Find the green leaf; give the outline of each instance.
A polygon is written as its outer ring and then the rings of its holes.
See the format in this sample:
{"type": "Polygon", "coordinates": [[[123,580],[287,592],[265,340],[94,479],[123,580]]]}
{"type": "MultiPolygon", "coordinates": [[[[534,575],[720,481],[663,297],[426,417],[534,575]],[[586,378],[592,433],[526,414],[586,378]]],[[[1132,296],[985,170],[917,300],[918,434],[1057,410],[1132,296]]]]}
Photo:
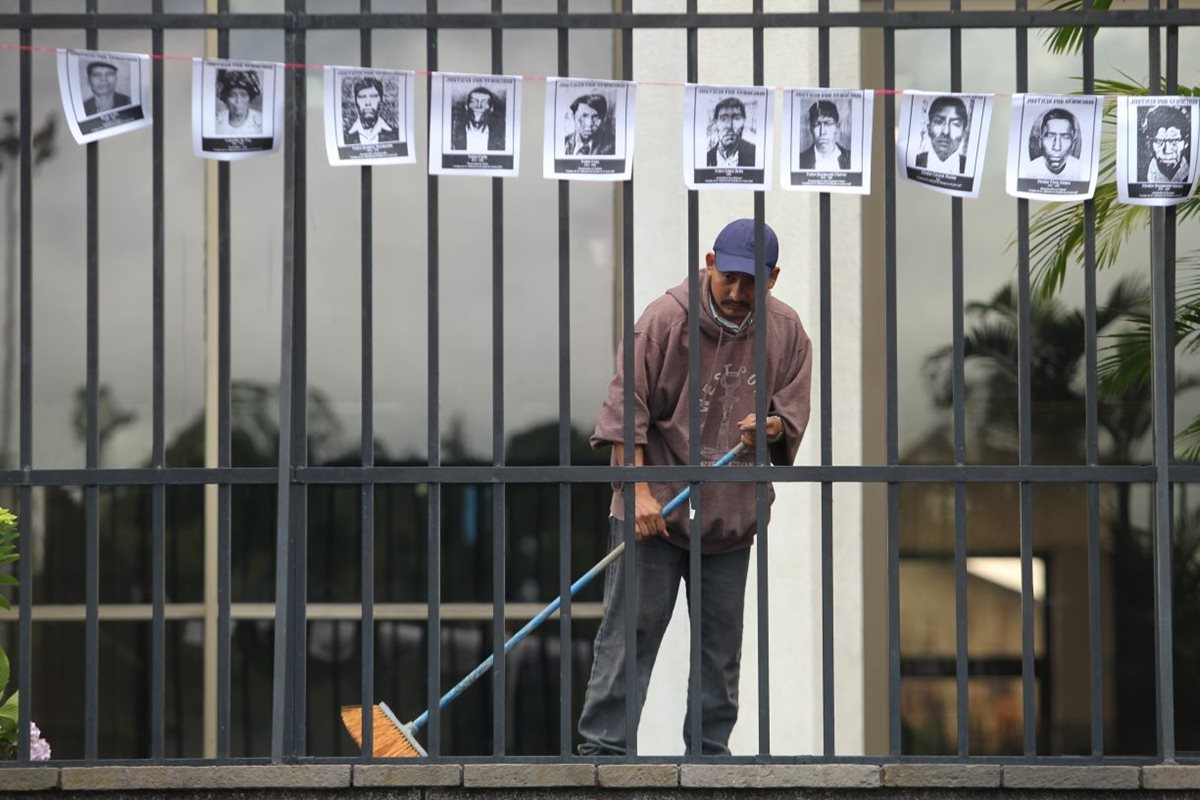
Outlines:
{"type": "Polygon", "coordinates": [[[10,663],[6,652],[0,647],[0,695],[7,688],[10,676],[10,663]]]}
{"type": "Polygon", "coordinates": [[[18,718],[19,710],[19,692],[14,691],[5,701],[0,707],[0,719],[12,720],[15,723],[18,718]]]}

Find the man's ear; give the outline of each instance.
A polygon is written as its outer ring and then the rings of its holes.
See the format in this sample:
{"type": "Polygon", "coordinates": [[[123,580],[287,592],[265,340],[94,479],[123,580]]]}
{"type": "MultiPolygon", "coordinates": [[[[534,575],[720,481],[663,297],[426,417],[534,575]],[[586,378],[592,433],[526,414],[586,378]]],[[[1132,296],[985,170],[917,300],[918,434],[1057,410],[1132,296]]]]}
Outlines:
{"type": "Polygon", "coordinates": [[[769,290],[773,289],[778,277],[781,269],[777,266],[771,270],[768,280],[767,289],[769,290]]]}
{"type": "Polygon", "coordinates": [[[706,265],[709,269],[713,269],[715,266],[715,256],[713,252],[708,252],[705,257],[706,265]]]}

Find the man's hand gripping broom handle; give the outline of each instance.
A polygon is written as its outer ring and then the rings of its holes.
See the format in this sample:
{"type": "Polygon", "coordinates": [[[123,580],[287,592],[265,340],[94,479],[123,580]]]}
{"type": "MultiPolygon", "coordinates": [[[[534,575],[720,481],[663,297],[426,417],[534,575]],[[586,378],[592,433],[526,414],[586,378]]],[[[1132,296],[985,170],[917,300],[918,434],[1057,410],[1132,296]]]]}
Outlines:
{"type": "MultiPolygon", "coordinates": [[[[552,601],[504,643],[504,654],[508,652],[561,607],[562,595],[552,601]]],[[[439,708],[444,708],[493,666],[495,657],[491,654],[455,686],[444,694],[439,702],[439,708]]],[[[570,586],[569,594],[572,598],[597,575],[602,572],[623,553],[625,546],[623,541],[570,586]]],[[[690,495],[692,486],[688,485],[660,510],[664,517],[684,502],[690,495]]],[[[712,466],[724,466],[733,461],[745,448],[744,443],[739,443],[712,466]]],[[[421,728],[428,722],[429,714],[428,709],[407,726],[415,731],[421,728]]]]}

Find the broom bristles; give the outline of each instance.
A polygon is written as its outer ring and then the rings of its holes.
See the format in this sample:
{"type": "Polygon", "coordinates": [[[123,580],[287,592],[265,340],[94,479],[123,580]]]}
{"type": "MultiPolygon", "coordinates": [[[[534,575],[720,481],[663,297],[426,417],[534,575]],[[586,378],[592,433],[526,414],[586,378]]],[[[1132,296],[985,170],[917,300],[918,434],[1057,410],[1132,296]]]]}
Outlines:
{"type": "MultiPolygon", "coordinates": [[[[417,757],[425,755],[424,750],[395,719],[381,703],[372,706],[372,752],[374,757],[417,757]]],[[[363,740],[362,731],[362,706],[344,706],[341,710],[342,721],[350,736],[361,750],[363,740]]]]}

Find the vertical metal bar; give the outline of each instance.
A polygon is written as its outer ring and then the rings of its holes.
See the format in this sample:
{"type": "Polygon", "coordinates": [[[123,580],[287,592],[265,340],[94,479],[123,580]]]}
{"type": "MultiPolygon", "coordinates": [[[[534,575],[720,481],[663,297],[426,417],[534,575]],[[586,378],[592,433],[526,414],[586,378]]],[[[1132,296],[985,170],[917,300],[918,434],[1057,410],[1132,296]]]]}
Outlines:
{"type": "MultiPolygon", "coordinates": [[[[895,29],[887,28],[883,31],[884,65],[884,88],[888,93],[882,102],[884,123],[885,265],[886,452],[887,466],[899,465],[898,420],[898,369],[896,191],[896,174],[895,151],[888,137],[896,128],[894,95],[890,94],[895,85],[895,29]]],[[[900,643],[900,596],[899,541],[900,535],[899,484],[890,480],[887,485],[887,529],[889,700],[889,753],[893,758],[900,757],[902,746],[900,643]]],[[[883,10],[890,12],[894,9],[894,0],[884,0],[883,10]]]]}
{"type": "MultiPolygon", "coordinates": [[[[492,499],[493,525],[493,700],[493,755],[504,755],[506,748],[506,660],[504,656],[505,627],[506,571],[505,557],[506,546],[505,504],[506,484],[493,483],[492,499]]],[[[505,434],[504,411],[504,261],[504,213],[503,178],[492,178],[492,200],[493,324],[492,329],[493,363],[492,423],[493,431],[493,466],[499,468],[505,463],[504,442],[505,434]]],[[[498,27],[491,31],[491,57],[493,74],[501,74],[503,70],[503,30],[498,27]]],[[[503,0],[492,0],[492,13],[498,16],[503,13],[503,0]]]]}
{"type": "MultiPolygon", "coordinates": [[[[217,408],[216,456],[218,469],[231,467],[231,178],[231,164],[223,161],[217,165],[217,408]]],[[[231,567],[232,487],[228,482],[217,486],[216,635],[217,670],[215,691],[216,699],[216,756],[224,760],[230,756],[231,682],[231,567]]],[[[228,58],[230,53],[230,30],[221,28],[217,33],[217,54],[219,58],[228,58]]],[[[219,0],[218,9],[221,13],[229,13],[228,0],[219,0]]]]}
{"type": "MultiPolygon", "coordinates": [[[[19,202],[20,209],[19,280],[19,371],[20,375],[18,436],[20,468],[27,477],[32,467],[32,357],[33,335],[32,268],[33,264],[32,197],[32,50],[32,29],[24,26],[18,36],[23,49],[19,54],[19,121],[20,177],[19,202]]],[[[32,629],[33,585],[32,557],[19,559],[17,568],[20,578],[18,593],[20,614],[18,622],[18,689],[21,700],[18,711],[18,760],[25,762],[30,758],[29,726],[34,696],[32,689],[32,629]]],[[[28,554],[34,541],[32,489],[27,481],[19,490],[19,518],[27,536],[22,549],[28,554]]],[[[32,10],[32,0],[21,0],[19,11],[27,16],[32,10]]]]}
{"type": "MultiPolygon", "coordinates": [[[[287,137],[293,144],[291,155],[294,178],[291,189],[294,215],[285,234],[293,244],[294,290],[290,300],[294,307],[294,325],[292,332],[293,366],[291,400],[291,447],[293,468],[307,465],[307,338],[306,191],[306,71],[302,66],[291,69],[286,83],[293,91],[286,107],[290,126],[287,137]]],[[[292,629],[289,639],[291,665],[293,670],[290,708],[293,722],[291,756],[304,755],[306,747],[307,695],[307,487],[293,482],[291,490],[291,604],[290,621],[292,629]]],[[[289,25],[284,41],[290,43],[289,62],[298,66],[306,63],[306,32],[298,23],[306,12],[306,0],[288,0],[289,25]]]]}
{"type": "MultiPolygon", "coordinates": [[[[1091,715],[1090,724],[1091,754],[1096,757],[1102,756],[1104,751],[1103,629],[1102,606],[1100,515],[1100,487],[1096,481],[1087,483],[1087,548],[1089,631],[1090,702],[1091,715]]],[[[1085,432],[1087,465],[1099,465],[1098,381],[1096,267],[1096,209],[1094,199],[1084,202],[1085,371],[1085,432]]],[[[1094,75],[1095,71],[1094,51],[1095,27],[1083,28],[1082,52],[1083,64],[1083,93],[1092,94],[1095,89],[1094,75]]],[[[1090,11],[1093,5],[1092,0],[1084,0],[1083,11],[1090,11]]]]}
{"type": "MultiPolygon", "coordinates": [[[[624,514],[623,538],[625,544],[621,586],[613,589],[622,591],[624,599],[625,670],[627,688],[625,702],[626,755],[638,755],[638,722],[642,700],[637,672],[636,610],[639,606],[637,581],[638,549],[635,538],[635,526],[629,522],[635,519],[635,482],[626,482],[623,486],[624,514]]],[[[624,181],[622,187],[622,341],[624,462],[627,467],[635,463],[636,422],[635,415],[636,374],[634,360],[634,196],[632,181],[624,181]]],[[[622,29],[622,72],[624,80],[632,80],[632,33],[630,29],[622,29]]]]}
{"type": "MultiPolygon", "coordinates": [[[[152,64],[152,104],[155,114],[152,132],[152,283],[153,320],[152,325],[152,467],[159,469],[165,468],[164,343],[164,266],[165,258],[163,60],[157,57],[152,64]]],[[[160,483],[152,487],[152,612],[150,709],[150,755],[155,760],[164,758],[164,717],[166,632],[165,619],[165,485],[160,483]]],[[[160,25],[152,31],[152,48],[155,56],[162,56],[164,47],[164,32],[160,25]]],[[[162,0],[153,0],[152,13],[156,16],[162,13],[162,0]]]]}
{"type": "Polygon", "coordinates": [[[1169,405],[1172,401],[1171,376],[1167,373],[1168,349],[1173,347],[1173,320],[1166,315],[1166,213],[1157,207],[1152,212],[1151,243],[1152,297],[1152,338],[1153,360],[1152,391],[1154,419],[1154,463],[1156,478],[1154,490],[1154,566],[1157,712],[1159,757],[1166,762],[1175,761],[1175,743],[1173,675],[1171,542],[1172,530],[1169,471],[1173,440],[1169,416],[1169,405]]]}
{"type": "MultiPolygon", "coordinates": [[[[1153,543],[1155,607],[1156,673],[1156,696],[1159,758],[1165,762],[1174,762],[1175,754],[1171,549],[1172,529],[1169,467],[1173,454],[1173,434],[1172,416],[1173,394],[1171,368],[1175,340],[1174,321],[1170,311],[1168,277],[1170,272],[1168,246],[1168,218],[1165,209],[1155,208],[1151,210],[1152,362],[1153,456],[1155,472],[1153,511],[1153,543]]],[[[1149,30],[1149,83],[1152,94],[1162,94],[1160,28],[1152,25],[1149,30]]],[[[1150,9],[1159,9],[1159,0],[1149,0],[1150,9]]]]}
{"type": "MultiPolygon", "coordinates": [[[[957,730],[957,750],[960,757],[969,755],[968,659],[967,571],[966,485],[958,481],[954,486],[955,532],[956,688],[957,730]]],[[[964,341],[963,220],[962,199],[956,197],[951,199],[952,225],[953,399],[954,465],[965,465],[965,408],[964,341]]],[[[962,63],[961,28],[950,28],[951,92],[961,92],[962,63]]],[[[951,11],[961,11],[961,0],[951,0],[951,11]]]]}
{"type": "MultiPolygon", "coordinates": [[[[86,386],[85,390],[86,414],[85,464],[88,469],[100,468],[100,442],[98,417],[99,363],[99,255],[98,142],[86,144],[86,386]]],[[[99,621],[98,616],[99,594],[99,490],[95,484],[85,487],[85,660],[84,754],[86,759],[95,760],[98,756],[99,653],[99,621]]],[[[86,47],[92,51],[98,48],[98,30],[90,26],[86,33],[86,47]]],[[[86,5],[89,15],[98,13],[97,0],[88,0],[86,5]]]]}
{"type": "MultiPolygon", "coordinates": [[[[570,247],[570,181],[560,180],[558,184],[558,321],[559,465],[566,466],[571,463],[571,422],[570,247]]],[[[572,602],[570,587],[572,582],[571,545],[571,484],[561,482],[558,486],[559,568],[559,594],[561,598],[559,640],[559,682],[560,693],[559,724],[560,754],[565,756],[571,753],[572,728],[572,602]]],[[[557,29],[557,75],[569,76],[569,29],[564,26],[557,29]]],[[[557,0],[557,9],[561,18],[569,12],[569,0],[557,0]]]]}
{"type": "MultiPolygon", "coordinates": [[[[834,604],[833,583],[833,483],[824,480],[821,485],[821,542],[822,640],[823,752],[828,759],[835,754],[834,604]]],[[[831,466],[833,462],[832,377],[831,329],[832,325],[831,292],[831,196],[827,191],[819,194],[819,258],[821,461],[822,466],[831,466]]],[[[830,28],[823,26],[818,29],[818,78],[820,87],[828,87],[830,82],[830,28]]],[[[829,0],[819,0],[818,9],[823,14],[829,12],[829,0]]]]}
{"type": "MultiPolygon", "coordinates": [[[[1034,757],[1037,751],[1037,714],[1036,695],[1037,677],[1035,672],[1033,571],[1032,486],[1028,481],[1021,481],[1019,489],[1021,581],[1022,683],[1024,735],[1024,755],[1034,757]]],[[[1029,263],[1029,202],[1025,199],[1017,199],[1018,286],[1018,418],[1019,462],[1021,466],[1032,466],[1032,446],[1031,341],[1030,320],[1031,306],[1029,263]]],[[[1026,92],[1028,84],[1028,30],[1020,27],[1016,32],[1016,84],[1018,92],[1026,92]]],[[[1027,0],[1016,0],[1017,10],[1026,10],[1027,0]]]]}
{"type": "MultiPolygon", "coordinates": [[[[439,338],[439,200],[437,176],[429,175],[427,179],[427,391],[427,463],[431,468],[441,465],[439,403],[440,371],[439,338]]],[[[429,716],[426,750],[435,758],[440,752],[440,661],[441,639],[440,619],[441,555],[440,541],[441,517],[441,483],[430,483],[429,488],[427,514],[428,647],[427,654],[427,704],[429,716]]],[[[427,68],[431,74],[437,69],[438,30],[429,27],[426,31],[426,52],[427,68]]],[[[438,0],[426,0],[426,14],[437,14],[438,0]]],[[[431,75],[427,82],[427,97],[432,81],[431,75]]]]}
{"type": "MultiPolygon", "coordinates": [[[[360,173],[361,286],[361,333],[361,398],[361,464],[365,469],[374,466],[373,381],[373,175],[371,166],[363,166],[360,173]]],[[[375,656],[374,625],[375,584],[374,521],[375,485],[372,481],[360,485],[361,573],[361,647],[362,759],[369,760],[373,753],[374,662],[375,656]]],[[[360,30],[360,62],[365,68],[372,64],[372,29],[365,27],[360,30]]],[[[360,13],[371,13],[371,0],[360,0],[360,13]]]]}
{"type": "MultiPolygon", "coordinates": [[[[771,750],[770,731],[769,579],[768,526],[769,509],[767,483],[760,481],[755,483],[756,539],[756,575],[758,694],[758,751],[760,755],[769,755],[771,750]]],[[[765,262],[765,191],[754,192],[755,301],[759,321],[754,328],[754,375],[763,377],[755,383],[764,390],[755,392],[756,435],[755,462],[761,465],[771,463],[765,423],[769,412],[769,384],[767,380],[767,286],[769,270],[765,262]]],[[[765,84],[764,50],[764,29],[761,25],[753,27],[753,82],[757,87],[765,84]]],[[[757,15],[763,14],[763,0],[754,0],[752,11],[757,15]]]]}
{"type": "MultiPolygon", "coordinates": [[[[272,760],[278,762],[297,753],[298,716],[303,714],[303,706],[297,706],[296,687],[302,667],[294,659],[297,651],[294,595],[296,591],[295,555],[298,544],[295,529],[303,524],[303,519],[292,519],[300,510],[291,472],[297,455],[296,439],[298,432],[303,447],[304,420],[296,418],[297,407],[304,408],[294,397],[297,386],[303,387],[303,309],[297,298],[303,298],[304,205],[303,190],[303,72],[291,69],[285,76],[283,260],[282,291],[281,358],[279,392],[279,434],[277,480],[276,582],[274,658],[272,760]]],[[[289,64],[303,63],[303,46],[293,21],[285,32],[285,53],[289,64]]],[[[289,15],[295,11],[296,0],[288,0],[289,15]]]]}
{"type": "MultiPolygon", "coordinates": [[[[699,531],[703,530],[701,494],[694,483],[691,501],[693,511],[689,533],[689,582],[690,656],[689,662],[688,703],[690,724],[691,756],[699,756],[703,754],[702,675],[701,647],[702,641],[701,544],[699,531]]],[[[697,191],[691,189],[688,193],[688,341],[689,431],[700,432],[699,391],[701,380],[699,352],[701,343],[699,324],[701,286],[699,272],[699,204],[697,191]]],[[[698,28],[690,25],[686,30],[687,83],[695,83],[698,79],[698,28]]],[[[689,435],[689,464],[701,464],[700,434],[689,435]]],[[[697,0],[688,0],[687,13],[694,19],[697,12],[697,0]]]]}

